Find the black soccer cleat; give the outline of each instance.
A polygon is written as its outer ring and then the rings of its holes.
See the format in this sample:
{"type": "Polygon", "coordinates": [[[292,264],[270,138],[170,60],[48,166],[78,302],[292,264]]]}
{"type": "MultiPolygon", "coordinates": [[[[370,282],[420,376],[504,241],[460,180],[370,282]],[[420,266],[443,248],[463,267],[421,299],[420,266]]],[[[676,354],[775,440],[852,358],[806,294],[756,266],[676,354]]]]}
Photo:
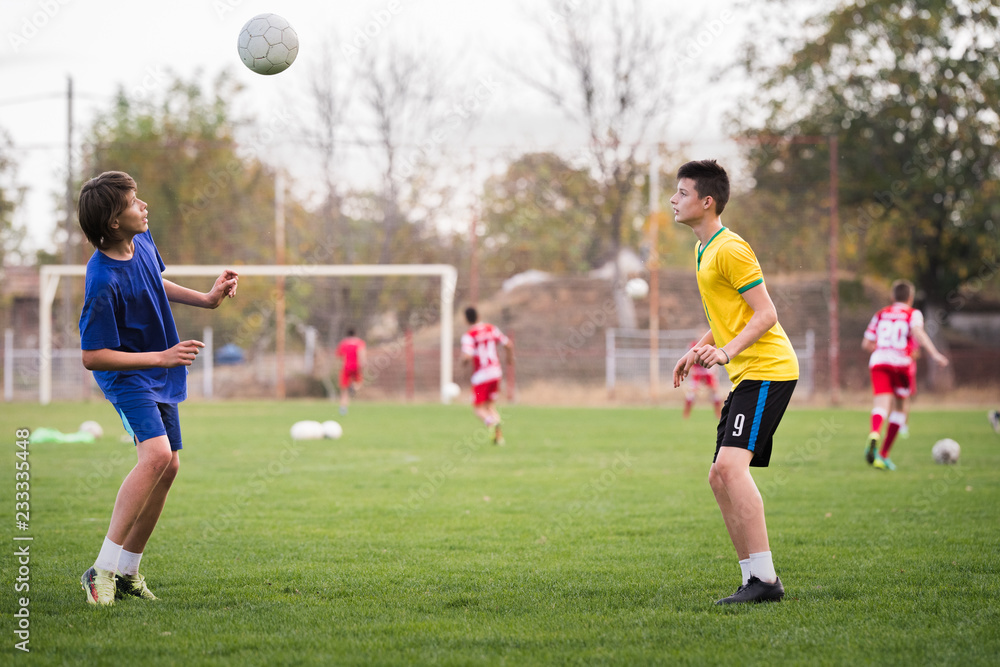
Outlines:
{"type": "Polygon", "coordinates": [[[869,434],[865,450],[865,460],[870,465],[874,464],[876,457],[876,451],[880,441],[880,435],[878,431],[873,431],[869,434]]]}
{"type": "Polygon", "coordinates": [[[779,601],[784,597],[785,591],[780,578],[776,578],[775,583],[767,583],[752,575],[747,584],[742,586],[732,595],[717,601],[717,605],[779,601]]]}
{"type": "MultiPolygon", "coordinates": [[[[746,584],[741,584],[733,595],[728,597],[732,597],[739,594],[746,586],[746,584]]],[[[730,598],[724,598],[717,601],[716,602],[717,605],[726,603],[725,601],[729,599],[730,598]]]]}

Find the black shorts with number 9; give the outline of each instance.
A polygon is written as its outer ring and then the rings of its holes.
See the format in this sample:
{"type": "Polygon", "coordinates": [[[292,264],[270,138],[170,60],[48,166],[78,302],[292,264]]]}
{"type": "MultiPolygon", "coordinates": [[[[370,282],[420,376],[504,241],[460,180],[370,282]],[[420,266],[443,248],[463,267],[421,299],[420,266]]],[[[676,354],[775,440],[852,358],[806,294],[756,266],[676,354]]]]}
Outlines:
{"type": "Polygon", "coordinates": [[[779,381],[742,380],[728,396],[723,406],[717,431],[717,445],[713,462],[717,458],[720,446],[737,447],[751,451],[754,455],[749,466],[762,467],[768,466],[771,454],[774,433],[783,416],[796,385],[797,380],[779,381]]]}

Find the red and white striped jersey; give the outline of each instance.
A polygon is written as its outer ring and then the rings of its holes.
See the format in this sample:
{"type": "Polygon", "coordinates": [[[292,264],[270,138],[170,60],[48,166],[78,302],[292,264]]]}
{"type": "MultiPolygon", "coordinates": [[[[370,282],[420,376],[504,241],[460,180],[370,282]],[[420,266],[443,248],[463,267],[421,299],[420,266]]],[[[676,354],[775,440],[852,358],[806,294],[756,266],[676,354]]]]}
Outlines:
{"type": "Polygon", "coordinates": [[[500,379],[502,375],[502,367],[498,352],[499,346],[506,346],[509,342],[508,338],[496,327],[488,323],[481,322],[472,326],[461,338],[461,347],[462,353],[471,356],[473,365],[473,373],[471,379],[471,385],[477,385],[486,382],[500,379]]]}
{"type": "Polygon", "coordinates": [[[911,364],[911,353],[917,346],[913,336],[913,327],[923,327],[923,317],[921,312],[903,303],[897,302],[878,311],[873,317],[864,334],[865,339],[875,342],[877,348],[872,352],[868,366],[884,365],[905,368],[911,364]]]}

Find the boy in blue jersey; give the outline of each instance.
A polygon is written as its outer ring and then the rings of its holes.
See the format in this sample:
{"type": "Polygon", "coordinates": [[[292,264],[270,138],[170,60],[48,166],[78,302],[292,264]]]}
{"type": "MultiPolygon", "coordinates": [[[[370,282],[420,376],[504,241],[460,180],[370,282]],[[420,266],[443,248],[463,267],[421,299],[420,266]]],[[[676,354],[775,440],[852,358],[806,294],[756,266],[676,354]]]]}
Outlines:
{"type": "Polygon", "coordinates": [[[165,267],[149,232],[146,203],[137,198],[136,183],[128,174],[113,171],[100,174],[83,185],[78,206],[81,229],[96,249],[87,266],[84,305],[80,321],[83,366],[92,371],[106,398],[113,404],[135,445],[138,461],[119,488],[105,541],[93,566],[80,578],[90,604],[109,605],[125,595],[155,600],[138,569],[142,553],[159,517],[179,465],[179,451],[182,447],[177,404],[186,398],[187,366],[191,365],[204,344],[196,340],[180,341],[168,302],[214,309],[237,292],[238,273],[227,269],[216,280],[210,292],[202,293],[172,283],[160,276],[165,267]]]}

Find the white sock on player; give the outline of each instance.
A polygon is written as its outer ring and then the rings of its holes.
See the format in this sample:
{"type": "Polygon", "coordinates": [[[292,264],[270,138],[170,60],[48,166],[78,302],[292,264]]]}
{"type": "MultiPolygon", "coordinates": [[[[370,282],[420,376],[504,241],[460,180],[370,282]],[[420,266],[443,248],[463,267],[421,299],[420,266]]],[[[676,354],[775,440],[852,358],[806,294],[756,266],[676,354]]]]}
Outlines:
{"type": "Polygon", "coordinates": [[[750,574],[750,558],[739,560],[739,564],[741,569],[742,575],[742,584],[746,585],[748,582],[750,574]]]}
{"type": "Polygon", "coordinates": [[[773,564],[771,550],[765,552],[751,553],[749,558],[750,562],[750,574],[767,583],[775,583],[777,576],[773,564]]]}
{"type": "Polygon", "coordinates": [[[98,556],[94,563],[94,567],[104,570],[115,572],[117,567],[120,555],[122,551],[122,546],[116,544],[106,537],[98,556]]]}
{"type": "Polygon", "coordinates": [[[133,576],[138,574],[139,565],[142,557],[142,553],[135,553],[122,549],[118,562],[118,572],[124,575],[129,575],[133,576]]]}

